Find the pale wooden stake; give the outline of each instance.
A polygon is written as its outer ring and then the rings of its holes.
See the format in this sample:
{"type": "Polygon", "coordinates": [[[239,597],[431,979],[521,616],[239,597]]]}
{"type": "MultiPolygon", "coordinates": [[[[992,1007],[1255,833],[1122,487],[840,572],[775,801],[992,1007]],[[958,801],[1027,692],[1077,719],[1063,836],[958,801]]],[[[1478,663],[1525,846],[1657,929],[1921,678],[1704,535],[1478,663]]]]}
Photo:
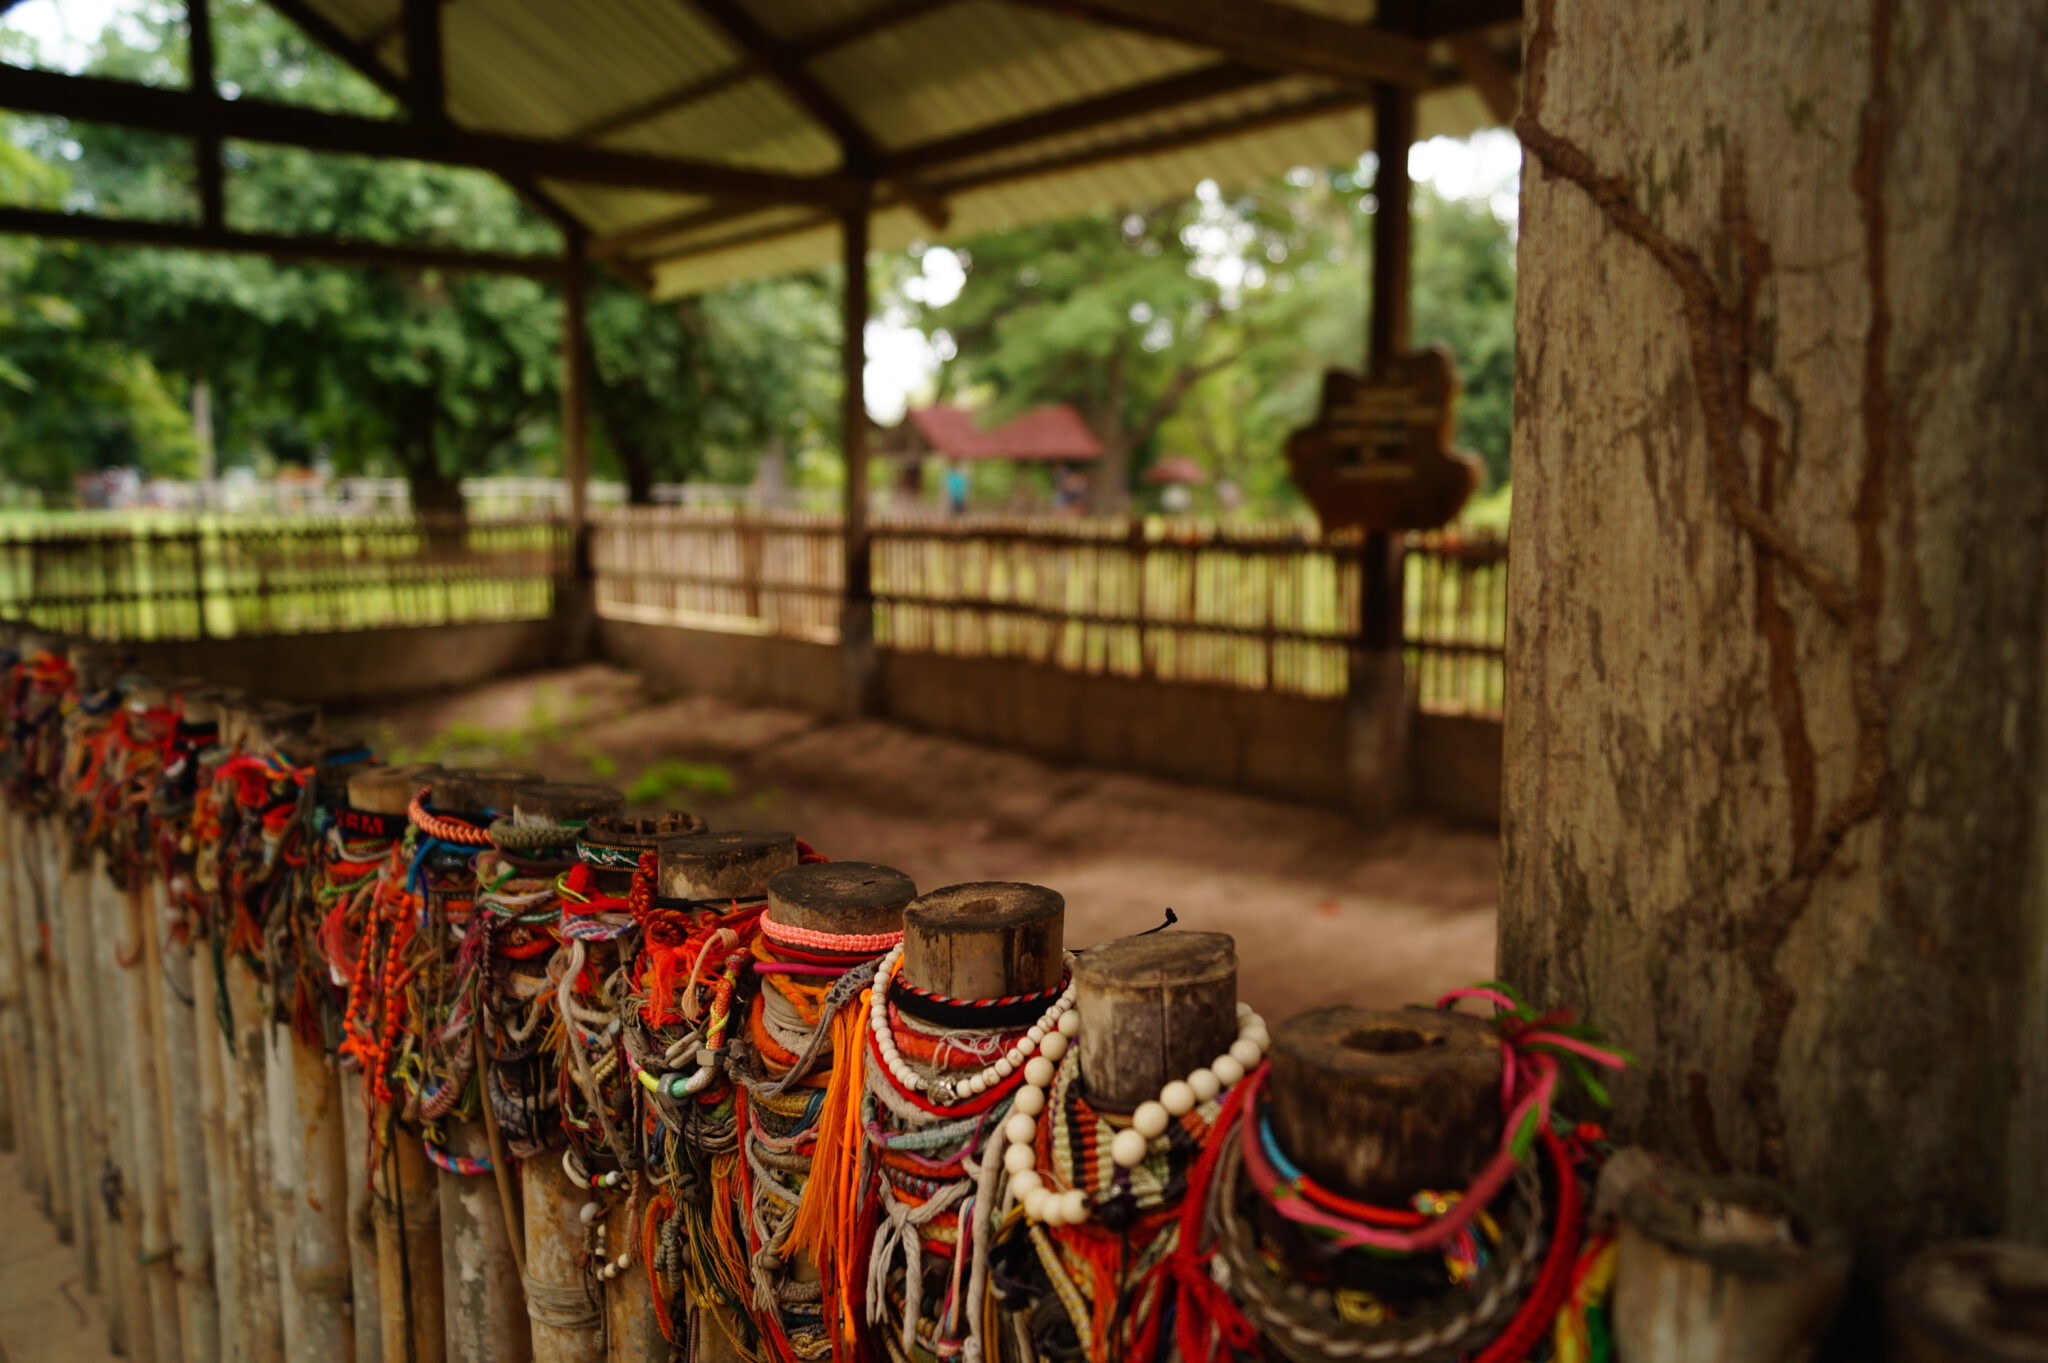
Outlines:
{"type": "MultiPolygon", "coordinates": [[[[522,1201],[524,1262],[532,1356],[536,1363],[603,1363],[604,1345],[600,1296],[581,1263],[585,1231],[578,1213],[589,1196],[570,1182],[555,1151],[548,1151],[522,1162],[514,1174],[518,1188],[511,1190],[522,1201]]],[[[518,788],[514,795],[514,818],[570,822],[614,815],[624,807],[624,796],[614,788],[598,785],[546,783],[518,788]]],[[[504,1210],[509,1226],[514,1213],[509,1204],[504,1210]]],[[[493,1160],[502,1160],[502,1153],[494,1147],[493,1160]]]]}
{"type": "MultiPolygon", "coordinates": [[[[447,1360],[451,1363],[524,1363],[532,1354],[524,1286],[494,1180],[438,1170],[447,1360]]],[[[427,804],[437,811],[480,822],[489,814],[511,813],[521,788],[542,786],[540,774],[510,769],[451,769],[434,776],[427,804]]],[[[457,1157],[480,1159],[491,1153],[488,1135],[481,1117],[442,1124],[446,1150],[457,1157]]]]}
{"type": "MultiPolygon", "coordinates": [[[[269,1027],[270,1131],[273,1147],[272,1216],[279,1250],[285,1348],[290,1358],[346,1358],[354,1353],[348,1226],[348,1158],[334,1072],[323,1044],[298,1035],[288,1018],[273,1016],[269,1027]]],[[[290,766],[315,769],[314,802],[330,810],[345,801],[349,774],[367,765],[334,760],[363,748],[359,738],[306,734],[283,738],[276,749],[290,766]]],[[[273,1013],[281,1012],[282,999],[274,999],[273,1013]]],[[[285,982],[272,981],[273,997],[285,982]]]]}
{"type": "Polygon", "coordinates": [[[1081,1027],[1077,1043],[1084,1086],[1091,1104],[1106,1110],[1126,1112],[1158,1096],[1165,1084],[1209,1064],[1236,1040],[1236,961],[1233,938],[1223,933],[1167,931],[1128,937],[1100,944],[1078,954],[1074,974],[1081,1027]]]}
{"type": "MultiPolygon", "coordinates": [[[[371,1135],[381,1153],[370,1175],[377,1253],[380,1353],[386,1363],[442,1363],[446,1356],[442,1280],[442,1235],[436,1179],[417,1134],[396,1121],[391,1108],[382,1105],[369,1111],[371,1135]]],[[[438,781],[442,773],[414,768],[371,769],[351,777],[348,790],[350,805],[367,812],[391,815],[403,814],[427,775],[438,781]]]]}
{"type": "Polygon", "coordinates": [[[1644,1176],[1622,1200],[1611,1316],[1617,1357],[1673,1363],[1792,1363],[1808,1358],[1840,1297],[1848,1262],[1845,1241],[1831,1232],[1818,1232],[1782,1190],[1760,1180],[1657,1173],[1644,1176]]]}
{"type": "MultiPolygon", "coordinates": [[[[337,1069],[335,1079],[343,1125],[352,1326],[356,1363],[384,1363],[385,1336],[378,1252],[378,1198],[372,1165],[373,1135],[371,1101],[359,1062],[350,1060],[337,1069]]],[[[437,763],[415,763],[358,771],[349,776],[346,798],[351,806],[369,812],[400,812],[411,792],[441,770],[437,763]],[[362,783],[365,792],[379,787],[400,806],[400,811],[378,810],[360,803],[357,780],[375,773],[375,780],[362,783]]]]}
{"type": "MultiPolygon", "coordinates": [[[[775,875],[797,865],[799,854],[794,836],[781,831],[733,830],[664,837],[658,841],[659,890],[663,896],[707,902],[717,910],[727,901],[763,897],[775,875]]],[[[634,1271],[612,1281],[606,1291],[608,1363],[652,1363],[668,1357],[668,1346],[660,1332],[645,1266],[638,1263],[638,1239],[632,1229],[615,1220],[608,1228],[608,1243],[618,1245],[626,1234],[636,1246],[634,1271]]],[[[738,1329],[723,1307],[708,1307],[696,1316],[701,1336],[694,1342],[699,1357],[707,1363],[725,1363],[740,1356],[733,1342],[738,1329]]]]}
{"type": "Polygon", "coordinates": [[[1946,1242],[1919,1253],[1901,1273],[1890,1296],[1893,1363],[2048,1363],[2048,1248],[2007,1241],[1974,1240],[1946,1242]]]}

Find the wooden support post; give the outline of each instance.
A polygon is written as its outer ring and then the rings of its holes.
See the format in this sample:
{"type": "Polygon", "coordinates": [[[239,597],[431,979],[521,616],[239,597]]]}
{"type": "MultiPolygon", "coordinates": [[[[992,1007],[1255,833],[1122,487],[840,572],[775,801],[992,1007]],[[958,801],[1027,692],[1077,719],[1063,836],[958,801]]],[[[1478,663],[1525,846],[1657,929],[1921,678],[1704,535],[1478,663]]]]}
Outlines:
{"type": "Polygon", "coordinates": [[[845,481],[843,520],[844,554],[840,644],[843,707],[851,715],[874,714],[880,706],[878,667],[874,639],[874,602],[871,571],[872,547],[869,520],[869,420],[864,398],[865,332],[870,310],[869,260],[871,196],[842,217],[842,386],[841,425],[845,481]]]}
{"type": "Polygon", "coordinates": [[[1840,1297],[1848,1265],[1847,1243],[1835,1232],[1818,1230],[1781,1189],[1753,1178],[1714,1179],[1654,1172],[1637,1183],[1624,1198],[1619,1228],[1611,1319],[1617,1357],[1685,1363],[1791,1363],[1809,1358],[1840,1297]]]}
{"type": "Polygon", "coordinates": [[[1082,1079],[1091,1104],[1106,1111],[1128,1112],[1158,1097],[1162,1088],[1227,1052],[1237,1037],[1236,992],[1237,968],[1233,938],[1223,933],[1166,931],[1123,938],[1094,946],[1077,956],[1074,975],[1081,1028],[1078,1040],[1082,1079]]]}
{"type": "MultiPolygon", "coordinates": [[[[1384,821],[1407,807],[1410,781],[1409,758],[1410,707],[1403,650],[1403,537],[1397,532],[1376,531],[1366,534],[1361,561],[1361,631],[1350,652],[1351,801],[1354,812],[1374,822],[1384,821]]],[[[1410,347],[1412,224],[1411,182],[1406,161],[1415,130],[1415,94],[1404,86],[1375,86],[1375,142],[1377,157],[1371,235],[1367,370],[1378,371],[1410,347]]]]}
{"type": "Polygon", "coordinates": [[[905,947],[901,970],[912,984],[953,999],[994,998],[1052,988],[1064,971],[1063,933],[1064,897],[1042,886],[1005,882],[978,882],[945,887],[922,896],[905,912],[905,947]]]}
{"type": "MultiPolygon", "coordinates": [[[[370,1109],[366,1124],[378,1157],[369,1177],[376,1246],[378,1318],[361,1320],[358,1336],[379,1331],[378,1352],[385,1363],[442,1363],[446,1356],[440,1210],[434,1171],[416,1134],[401,1125],[390,1106],[370,1109]]],[[[416,767],[374,768],[351,777],[347,791],[351,807],[385,816],[403,814],[426,775],[439,779],[439,769],[428,772],[416,767]]],[[[362,1151],[352,1151],[351,1162],[364,1158],[362,1151]]]]}
{"type": "Polygon", "coordinates": [[[561,421],[563,448],[563,476],[567,487],[569,520],[579,548],[577,558],[579,575],[587,570],[587,552],[584,548],[588,519],[587,389],[589,362],[586,334],[587,267],[582,236],[573,234],[565,242],[565,272],[563,280],[562,389],[561,421]]]}
{"type": "MultiPolygon", "coordinates": [[[[556,1153],[549,1150],[522,1162],[516,1171],[507,1170],[513,1197],[521,1203],[526,1303],[533,1363],[602,1363],[604,1351],[602,1300],[582,1262],[584,1231],[579,1212],[588,1195],[570,1181],[556,1153]]],[[[624,796],[614,788],[598,785],[545,783],[516,790],[512,810],[515,820],[580,821],[615,815],[624,807],[624,796]]],[[[494,1160],[503,1158],[502,1151],[493,1149],[494,1160]]]]}
{"type": "MultiPolygon", "coordinates": [[[[493,1177],[460,1174],[444,1169],[438,1171],[447,1359],[453,1363],[522,1363],[531,1356],[531,1336],[524,1290],[509,1229],[493,1177]]],[[[488,814],[512,814],[522,790],[545,788],[539,774],[508,769],[459,769],[440,772],[431,783],[429,803],[437,811],[481,822],[488,814]]],[[[491,1147],[482,1116],[443,1124],[447,1150],[458,1157],[485,1158],[491,1147]]]]}
{"type": "Polygon", "coordinates": [[[2048,1363],[2048,1249],[2006,1241],[1953,1241],[1931,1247],[1915,1257],[1897,1279],[1890,1297],[1893,1363],[2048,1363]]]}
{"type": "Polygon", "coordinates": [[[25,897],[19,874],[22,836],[19,817],[12,808],[0,808],[0,1084],[4,1084],[6,1107],[4,1126],[0,1126],[0,1149],[16,1155],[24,1178],[28,1177],[33,1160],[31,1081],[27,1048],[31,1045],[25,1015],[25,964],[20,948],[20,927],[25,911],[25,897]]]}
{"type": "Polygon", "coordinates": [[[1401,1204],[1419,1189],[1462,1188],[1498,1147],[1502,1122],[1499,1103],[1502,1061],[1495,1029],[1479,1019],[1431,1010],[1380,1011],[1340,1006],[1314,1010],[1288,1020],[1273,1031],[1270,1109],[1275,1137],[1290,1157],[1316,1180],[1347,1195],[1378,1203],[1401,1204]]]}

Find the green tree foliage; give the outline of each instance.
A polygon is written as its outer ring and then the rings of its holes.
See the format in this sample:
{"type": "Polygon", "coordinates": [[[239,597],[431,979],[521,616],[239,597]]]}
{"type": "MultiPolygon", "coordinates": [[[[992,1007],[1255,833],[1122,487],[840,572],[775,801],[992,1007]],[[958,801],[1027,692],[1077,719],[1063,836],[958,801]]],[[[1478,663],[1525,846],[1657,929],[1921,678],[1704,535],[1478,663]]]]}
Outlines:
{"type": "MultiPolygon", "coordinates": [[[[1166,450],[1190,453],[1266,506],[1299,505],[1280,454],[1287,435],[1312,417],[1325,368],[1360,364],[1363,347],[1371,177],[1342,167],[1333,171],[1301,170],[1229,195],[1207,186],[1189,199],[1120,215],[1104,215],[992,234],[960,247],[967,280],[955,299],[912,311],[944,355],[941,396],[990,404],[1001,414],[1044,402],[1072,402],[1110,451],[1096,477],[1101,501],[1115,505],[1145,466],[1166,450]]],[[[1512,365],[1513,251],[1509,232],[1484,205],[1444,199],[1423,185],[1416,190],[1414,342],[1449,346],[1467,383],[1459,439],[1483,455],[1495,482],[1507,478],[1512,365]]]]}
{"type": "MultiPolygon", "coordinates": [[[[129,463],[165,473],[191,473],[197,446],[183,409],[201,383],[209,393],[217,443],[231,461],[330,462],[337,470],[403,473],[419,507],[458,509],[460,476],[506,470],[558,470],[561,302],[553,289],[528,279],[427,270],[341,269],[169,251],[25,244],[0,259],[0,305],[26,317],[0,349],[0,416],[36,457],[9,461],[8,475],[56,489],[79,467],[129,463]]],[[[623,286],[599,280],[588,316],[598,468],[616,467],[642,497],[654,479],[714,473],[744,480],[768,439],[816,441],[835,363],[816,354],[834,311],[825,282],[811,278],[725,290],[682,306],[653,304],[623,286]]],[[[228,225],[248,230],[542,253],[560,249],[559,233],[496,178],[478,172],[233,143],[226,146],[228,225]]],[[[190,144],[130,129],[17,119],[1,121],[0,200],[195,222],[199,207],[190,144]]],[[[368,116],[394,116],[394,101],[257,0],[214,0],[218,78],[224,90],[368,116]]],[[[186,79],[181,7],[160,5],[102,36],[88,66],[95,75],[167,85],[186,79]]]]}

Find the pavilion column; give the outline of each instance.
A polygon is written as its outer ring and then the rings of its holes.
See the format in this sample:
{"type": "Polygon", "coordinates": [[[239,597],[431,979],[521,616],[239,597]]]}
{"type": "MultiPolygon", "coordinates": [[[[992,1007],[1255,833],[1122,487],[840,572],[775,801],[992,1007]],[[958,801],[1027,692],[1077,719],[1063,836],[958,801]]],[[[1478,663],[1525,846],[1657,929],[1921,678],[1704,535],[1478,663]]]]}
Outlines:
{"type": "Polygon", "coordinates": [[[841,426],[846,480],[844,498],[844,587],[840,626],[842,706],[851,715],[874,714],[879,706],[878,662],[875,645],[869,514],[869,422],[864,392],[865,334],[870,304],[868,265],[871,198],[847,212],[842,221],[843,274],[841,426]]]}
{"type": "Polygon", "coordinates": [[[588,271],[586,242],[580,231],[565,232],[562,285],[563,327],[561,346],[561,427],[563,476],[566,487],[569,542],[569,570],[557,608],[564,661],[578,661],[590,655],[595,629],[595,588],[588,503],[589,462],[588,443],[588,391],[590,359],[586,328],[588,271]]]}
{"type": "MultiPolygon", "coordinates": [[[[1382,822],[1405,809],[1409,800],[1409,737],[1412,717],[1403,652],[1403,534],[1377,530],[1366,535],[1363,550],[1360,631],[1351,648],[1349,675],[1351,803],[1354,812],[1370,822],[1382,822]]],[[[1415,94],[1407,87],[1382,84],[1375,87],[1376,209],[1371,217],[1367,372],[1378,369],[1409,348],[1412,240],[1411,189],[1407,160],[1415,129],[1415,94]]]]}
{"type": "Polygon", "coordinates": [[[2048,184],[2048,11],[1981,0],[1877,0],[1818,11],[1734,0],[1707,20],[1690,0],[1589,0],[1531,6],[1525,65],[1515,441],[1500,970],[1538,1002],[1578,1009],[1637,1059],[1615,1086],[1617,1133],[1705,1168],[1771,1176],[1854,1236],[1866,1285],[1924,1239],[1962,1233],[2048,1234],[2048,491],[2039,450],[2048,415],[2048,297],[2041,288],[2042,185],[2048,184]]]}

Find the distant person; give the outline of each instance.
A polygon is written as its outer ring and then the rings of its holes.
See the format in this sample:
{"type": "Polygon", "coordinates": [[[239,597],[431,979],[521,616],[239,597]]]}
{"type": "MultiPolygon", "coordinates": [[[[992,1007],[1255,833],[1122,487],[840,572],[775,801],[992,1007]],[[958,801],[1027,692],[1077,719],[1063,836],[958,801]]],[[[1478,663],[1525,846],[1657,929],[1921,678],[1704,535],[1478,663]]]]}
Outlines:
{"type": "Polygon", "coordinates": [[[1054,480],[1054,501],[1057,511],[1063,514],[1077,514],[1086,498],[1086,481],[1077,471],[1062,465],[1056,472],[1054,480]]]}
{"type": "Polygon", "coordinates": [[[957,461],[947,469],[944,475],[944,488],[949,511],[956,516],[963,515],[966,509],[968,494],[968,477],[963,467],[957,461]]]}

